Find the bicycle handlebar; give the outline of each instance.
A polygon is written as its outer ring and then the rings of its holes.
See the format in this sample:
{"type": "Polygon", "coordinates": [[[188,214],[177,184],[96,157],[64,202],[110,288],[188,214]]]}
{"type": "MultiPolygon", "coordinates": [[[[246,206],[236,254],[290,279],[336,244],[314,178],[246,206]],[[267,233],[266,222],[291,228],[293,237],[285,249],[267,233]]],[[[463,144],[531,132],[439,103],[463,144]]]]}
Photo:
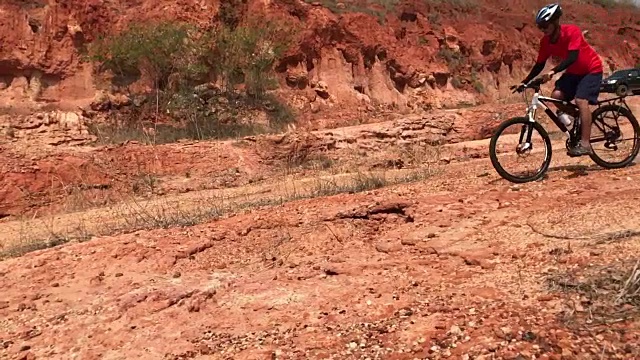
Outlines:
{"type": "Polygon", "coordinates": [[[523,90],[526,88],[531,88],[537,91],[539,91],[542,84],[543,83],[542,78],[538,78],[531,81],[527,84],[514,85],[509,88],[513,90],[512,93],[525,91],[523,90]]]}

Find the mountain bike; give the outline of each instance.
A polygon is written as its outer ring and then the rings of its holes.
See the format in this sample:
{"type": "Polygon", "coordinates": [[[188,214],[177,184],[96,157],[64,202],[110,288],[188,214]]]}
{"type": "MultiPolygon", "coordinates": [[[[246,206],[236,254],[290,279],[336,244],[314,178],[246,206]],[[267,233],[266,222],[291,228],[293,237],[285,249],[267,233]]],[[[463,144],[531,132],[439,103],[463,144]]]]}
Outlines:
{"type": "MultiPolygon", "coordinates": [[[[535,181],[541,179],[548,170],[551,162],[552,150],[551,139],[549,134],[540,122],[536,121],[536,111],[540,108],[544,109],[544,112],[566,136],[566,144],[567,149],[577,144],[581,136],[579,111],[577,106],[573,103],[540,95],[540,88],[543,82],[541,77],[516,88],[513,92],[522,92],[528,107],[525,116],[512,118],[501,123],[491,138],[489,148],[490,158],[494,168],[502,178],[514,183],[523,183],[535,181]],[[521,126],[519,134],[519,140],[515,150],[518,157],[528,156],[536,152],[531,141],[533,129],[540,134],[543,141],[544,159],[541,165],[532,175],[524,176],[517,176],[506,171],[497,158],[498,153],[497,142],[499,138],[508,134],[502,134],[511,125],[521,126]],[[572,128],[568,129],[555,113],[546,103],[560,104],[566,112],[574,118],[572,128]],[[526,100],[526,89],[533,89],[534,93],[530,103],[526,100]]],[[[638,138],[640,127],[635,117],[624,100],[625,95],[616,98],[601,100],[592,105],[598,106],[592,113],[591,144],[603,142],[606,149],[617,151],[619,143],[623,134],[618,123],[619,118],[626,117],[629,121],[633,130],[633,136],[629,139],[633,140],[633,146],[630,154],[620,161],[614,162],[606,161],[594,151],[589,157],[598,165],[607,169],[613,169],[625,167],[631,163],[637,155],[640,149],[638,138]],[[608,113],[612,113],[616,124],[608,124],[605,118],[608,113]],[[602,137],[593,138],[594,133],[602,132],[602,137]]]]}

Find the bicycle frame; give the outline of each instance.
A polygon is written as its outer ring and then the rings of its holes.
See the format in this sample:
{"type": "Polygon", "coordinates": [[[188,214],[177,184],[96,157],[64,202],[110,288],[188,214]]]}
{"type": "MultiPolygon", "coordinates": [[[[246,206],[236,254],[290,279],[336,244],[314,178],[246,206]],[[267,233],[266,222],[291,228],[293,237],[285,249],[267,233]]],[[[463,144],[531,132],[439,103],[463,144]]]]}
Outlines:
{"type": "MultiPolygon", "coordinates": [[[[534,93],[530,103],[527,109],[527,116],[530,122],[535,122],[535,116],[538,109],[542,108],[546,114],[567,137],[571,141],[575,141],[574,137],[579,136],[580,126],[575,126],[580,124],[575,122],[574,127],[575,131],[570,131],[559,119],[555,112],[551,110],[547,103],[553,103],[562,107],[568,108],[577,115],[579,111],[578,107],[574,103],[545,96],[540,95],[540,87],[538,83],[529,88],[534,88],[534,93]]],[[[599,109],[603,103],[615,104],[619,103],[624,106],[627,110],[631,111],[631,110],[625,100],[626,95],[624,95],[609,99],[600,100],[595,104],[599,109]]],[[[531,139],[532,128],[529,128],[526,138],[530,145],[531,139]]],[[[521,135],[520,141],[522,142],[522,134],[521,135]]]]}
{"type": "MultiPolygon", "coordinates": [[[[533,99],[529,99],[525,91],[523,95],[527,109],[525,116],[518,116],[508,119],[501,123],[492,136],[489,145],[489,155],[493,166],[501,177],[515,183],[523,183],[537,180],[542,178],[550,166],[553,142],[547,129],[541,124],[536,122],[536,112],[541,108],[557,127],[567,135],[565,145],[569,151],[580,139],[582,126],[586,124],[581,119],[578,105],[569,101],[560,100],[541,95],[540,86],[543,82],[540,78],[528,83],[510,87],[513,92],[523,92],[528,88],[534,90],[533,99]],[[534,174],[522,176],[509,173],[500,163],[498,159],[498,139],[503,135],[507,135],[509,139],[515,139],[517,132],[505,131],[512,125],[519,126],[519,142],[515,149],[518,156],[528,154],[534,150],[531,140],[534,128],[542,137],[543,141],[544,161],[534,174]],[[576,118],[570,129],[562,123],[550,106],[550,102],[554,104],[561,110],[576,118]]],[[[617,142],[622,134],[617,117],[627,117],[633,128],[634,142],[631,155],[620,161],[608,161],[602,158],[594,152],[589,156],[595,163],[606,169],[618,169],[629,165],[640,151],[640,145],[636,140],[640,131],[640,126],[625,100],[627,94],[618,97],[590,102],[590,106],[598,106],[591,113],[593,124],[601,130],[604,135],[599,139],[589,138],[589,143],[604,141],[605,148],[617,151],[617,142]],[[616,124],[609,126],[605,122],[606,114],[614,114],[616,124]]],[[[570,150],[567,155],[572,156],[570,150]]]]}
{"type": "MultiPolygon", "coordinates": [[[[534,89],[535,91],[531,101],[527,109],[527,117],[531,123],[535,122],[535,116],[538,109],[542,108],[546,114],[569,139],[573,140],[573,136],[567,127],[559,119],[555,112],[551,110],[547,103],[553,103],[562,106],[571,108],[574,112],[579,110],[575,104],[562,100],[555,99],[550,97],[540,95],[540,87],[534,85],[534,89]]],[[[518,152],[528,150],[531,146],[531,141],[533,126],[524,127],[524,125],[520,135],[519,142],[523,148],[519,148],[518,152]],[[526,141],[524,131],[527,127],[526,141]]],[[[526,98],[524,91],[522,95],[526,98]]]]}
{"type": "MultiPolygon", "coordinates": [[[[528,108],[527,113],[528,118],[531,122],[535,122],[535,118],[536,112],[538,108],[542,108],[547,116],[555,123],[562,132],[570,136],[569,129],[561,122],[556,114],[550,108],[546,103],[553,103],[562,106],[571,108],[576,111],[578,110],[577,106],[572,103],[562,100],[555,99],[550,97],[541,96],[538,89],[536,89],[531,102],[528,108]]],[[[528,140],[530,141],[530,137],[528,140]]]]}

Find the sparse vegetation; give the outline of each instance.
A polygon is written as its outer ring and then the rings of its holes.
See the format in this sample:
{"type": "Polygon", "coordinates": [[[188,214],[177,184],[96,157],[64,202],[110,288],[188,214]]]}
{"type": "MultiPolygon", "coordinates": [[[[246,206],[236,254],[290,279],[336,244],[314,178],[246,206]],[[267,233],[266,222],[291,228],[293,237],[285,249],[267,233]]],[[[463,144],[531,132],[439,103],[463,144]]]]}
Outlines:
{"type": "Polygon", "coordinates": [[[454,88],[461,89],[465,88],[465,85],[470,84],[475,91],[479,93],[484,93],[485,89],[484,85],[480,80],[478,72],[481,67],[481,65],[470,63],[469,58],[462,50],[456,51],[447,47],[441,47],[437,55],[437,56],[447,64],[451,79],[451,83],[454,88]]]}
{"type": "Polygon", "coordinates": [[[485,89],[485,88],[478,76],[478,72],[474,70],[473,70],[471,74],[471,83],[474,89],[479,93],[484,93],[485,89]]]}
{"type": "Polygon", "coordinates": [[[462,80],[459,75],[453,75],[451,78],[451,84],[454,88],[458,89],[462,89],[464,86],[464,84],[462,80]]]}
{"type": "Polygon", "coordinates": [[[116,142],[131,139],[157,143],[174,141],[184,138],[196,139],[223,138],[259,133],[279,128],[293,120],[293,111],[267,91],[278,88],[272,70],[275,62],[291,45],[295,33],[290,27],[274,21],[266,22],[250,18],[244,24],[221,25],[206,31],[200,30],[192,26],[174,22],[158,22],[132,25],[119,34],[98,40],[90,49],[89,59],[99,64],[99,71],[113,73],[115,85],[126,92],[128,84],[144,76],[154,84],[154,92],[144,95],[144,99],[135,104],[112,114],[105,125],[93,125],[92,130],[102,142],[116,142]],[[251,121],[242,121],[254,117],[256,112],[267,112],[269,119],[268,124],[258,125],[251,121]],[[239,85],[243,85],[246,91],[237,91],[239,85]],[[219,86],[199,86],[215,83],[219,86]]]}
{"type": "MultiPolygon", "coordinates": [[[[547,278],[547,284],[550,290],[565,295],[564,310],[559,319],[570,329],[577,331],[583,330],[585,326],[594,326],[610,324],[626,319],[634,318],[639,315],[637,306],[640,305],[638,260],[632,261],[627,260],[612,264],[595,264],[585,269],[568,270],[551,274],[547,278]],[[576,302],[575,297],[570,295],[578,295],[580,301],[576,302]]],[[[560,257],[572,253],[572,249],[562,247],[552,251],[553,255],[560,257]]]]}
{"type": "Polygon", "coordinates": [[[451,78],[451,84],[454,88],[459,89],[464,88],[464,81],[461,76],[461,73],[464,68],[466,64],[466,58],[461,52],[452,50],[447,47],[441,47],[437,55],[441,59],[447,64],[448,68],[451,78]]]}
{"type": "Polygon", "coordinates": [[[201,80],[206,71],[205,60],[207,50],[206,39],[194,39],[189,35],[196,29],[192,26],[185,24],[170,22],[159,22],[155,23],[132,24],[122,33],[109,37],[101,38],[93,44],[89,58],[100,64],[99,71],[109,70],[117,77],[129,78],[138,77],[143,73],[150,77],[154,83],[154,87],[160,90],[166,89],[169,84],[170,76],[176,74],[179,81],[186,82],[195,78],[201,80]]]}
{"type": "MultiPolygon", "coordinates": [[[[97,218],[87,219],[80,217],[73,220],[74,224],[63,229],[53,223],[53,220],[26,220],[18,242],[0,249],[0,260],[23,255],[29,252],[59,245],[74,241],[86,241],[93,237],[134,232],[140,230],[191,226],[249,209],[254,209],[264,206],[280,205],[291,201],[349,193],[356,193],[398,184],[424,180],[436,174],[437,170],[431,165],[417,168],[397,171],[391,174],[384,171],[376,172],[367,172],[357,171],[353,173],[323,178],[281,183],[276,184],[277,192],[271,196],[251,199],[252,194],[229,196],[218,194],[201,195],[199,199],[192,199],[187,203],[178,198],[143,201],[139,201],[134,198],[112,205],[97,218]]],[[[143,186],[152,186],[158,181],[147,175],[142,178],[143,186]]]]}
{"type": "Polygon", "coordinates": [[[465,65],[466,61],[464,56],[461,52],[453,50],[447,47],[441,47],[437,55],[446,62],[448,66],[450,71],[454,71],[458,70],[465,65]]]}
{"type": "Polygon", "coordinates": [[[630,302],[638,302],[640,299],[640,260],[635,263],[635,264],[629,273],[626,280],[620,290],[616,299],[616,302],[621,303],[629,301],[630,302]]]}

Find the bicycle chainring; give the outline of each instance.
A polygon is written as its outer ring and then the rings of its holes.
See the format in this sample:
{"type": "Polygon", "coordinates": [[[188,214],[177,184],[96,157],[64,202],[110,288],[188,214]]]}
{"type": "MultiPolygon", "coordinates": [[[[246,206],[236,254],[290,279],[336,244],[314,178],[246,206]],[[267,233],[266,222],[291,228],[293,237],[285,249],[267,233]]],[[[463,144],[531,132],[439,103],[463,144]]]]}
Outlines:
{"type": "Polygon", "coordinates": [[[567,150],[576,146],[579,140],[580,139],[572,134],[572,136],[566,140],[565,147],[566,145],[567,150]]]}

